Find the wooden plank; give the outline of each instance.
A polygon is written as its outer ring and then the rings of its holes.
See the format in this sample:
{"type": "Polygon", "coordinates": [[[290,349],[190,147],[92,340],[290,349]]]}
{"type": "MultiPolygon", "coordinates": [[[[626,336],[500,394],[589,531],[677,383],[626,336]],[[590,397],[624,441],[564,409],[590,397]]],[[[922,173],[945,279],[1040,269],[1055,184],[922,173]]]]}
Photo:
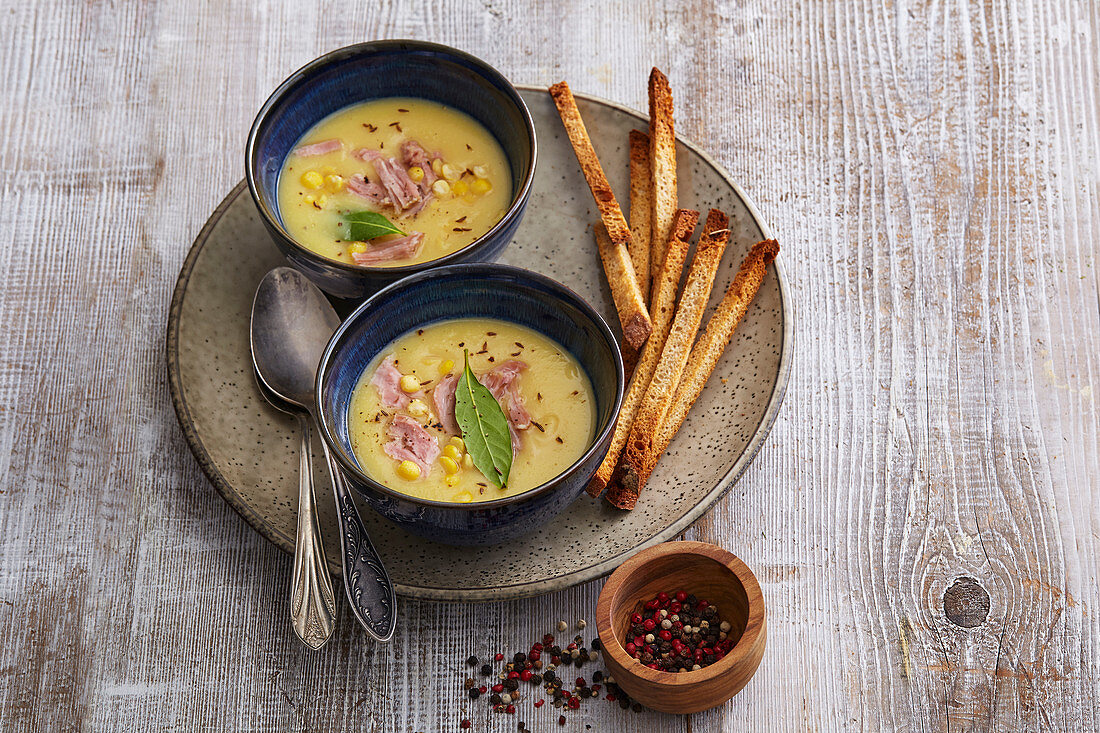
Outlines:
{"type": "MultiPolygon", "coordinates": [[[[669,74],[677,100],[676,127],[730,169],[772,225],[795,296],[797,357],[783,412],[756,461],[726,499],[687,535],[731,548],[757,572],[769,605],[769,648],[755,680],[730,704],[692,717],[622,713],[612,705],[590,703],[561,730],[689,731],[883,729],[1100,729],[1100,513],[1094,487],[1100,471],[1100,312],[1097,90],[1100,20],[1087,5],[1029,0],[1009,5],[834,3],[663,6],[620,1],[568,10],[549,2],[330,3],[318,14],[295,4],[78,4],[48,1],[10,5],[0,26],[0,232],[0,630],[0,730],[456,730],[459,716],[472,715],[476,730],[514,731],[518,720],[465,701],[454,641],[479,640],[468,652],[516,649],[558,619],[592,614],[599,582],[521,602],[471,605],[404,602],[394,644],[380,650],[342,621],[337,638],[319,655],[300,650],[284,617],[290,560],[253,533],[211,490],[184,446],[167,399],[162,336],[170,287],[192,236],[241,173],[240,147],[253,114],[278,80],[326,49],[372,37],[428,37],[476,52],[518,81],[542,85],[567,77],[575,87],[644,110],[646,73],[654,63],[669,74]]],[[[522,710],[531,729],[557,729],[549,707],[522,710]]]]}

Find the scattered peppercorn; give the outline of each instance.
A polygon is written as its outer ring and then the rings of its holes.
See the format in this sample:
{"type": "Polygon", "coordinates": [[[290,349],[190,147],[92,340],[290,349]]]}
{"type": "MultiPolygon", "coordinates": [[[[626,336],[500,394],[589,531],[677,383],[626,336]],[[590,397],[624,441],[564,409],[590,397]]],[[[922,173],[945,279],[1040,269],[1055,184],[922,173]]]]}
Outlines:
{"type": "Polygon", "coordinates": [[[472,655],[466,660],[467,666],[478,666],[478,660],[476,656],[472,655]]]}
{"type": "Polygon", "coordinates": [[[466,719],[463,719],[460,723],[460,727],[463,729],[469,729],[472,725],[470,720],[466,719]]]}
{"type": "Polygon", "coordinates": [[[468,695],[471,699],[475,700],[479,698],[480,694],[481,694],[478,688],[471,687],[468,691],[468,695]]]}

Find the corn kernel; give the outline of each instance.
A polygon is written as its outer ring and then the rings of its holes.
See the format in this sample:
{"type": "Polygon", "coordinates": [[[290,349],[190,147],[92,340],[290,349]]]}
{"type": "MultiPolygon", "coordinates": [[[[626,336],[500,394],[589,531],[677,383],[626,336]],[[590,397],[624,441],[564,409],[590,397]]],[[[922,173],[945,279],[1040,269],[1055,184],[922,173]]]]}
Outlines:
{"type": "Polygon", "coordinates": [[[436,175],[442,175],[443,166],[444,165],[442,159],[437,158],[432,160],[432,168],[436,175]]]}
{"type": "Polygon", "coordinates": [[[419,166],[411,166],[408,170],[408,174],[411,179],[415,182],[420,182],[424,177],[425,173],[423,169],[419,166]]]}
{"type": "Polygon", "coordinates": [[[471,190],[476,194],[484,194],[491,190],[492,184],[487,179],[481,178],[477,178],[471,186],[471,190]]]}
{"type": "Polygon", "coordinates": [[[304,203],[308,205],[312,205],[315,201],[315,197],[312,195],[307,195],[302,198],[304,203]]]}
{"type": "Polygon", "coordinates": [[[471,502],[473,498],[472,494],[468,491],[462,491],[452,497],[452,501],[456,503],[467,503],[471,502]]]}
{"type": "Polygon", "coordinates": [[[417,417],[422,417],[429,414],[429,409],[427,404],[423,401],[419,399],[414,399],[409,403],[408,408],[410,415],[417,417]]]}
{"type": "Polygon", "coordinates": [[[318,207],[324,207],[327,202],[327,195],[321,194],[316,197],[314,204],[318,207]]]}
{"type": "Polygon", "coordinates": [[[449,193],[451,188],[450,184],[445,179],[439,179],[432,184],[432,189],[435,194],[439,196],[443,196],[449,193]]]}
{"type": "Polygon", "coordinates": [[[486,167],[482,165],[477,165],[472,168],[474,175],[479,178],[488,178],[488,171],[486,167]]]}
{"type": "Polygon", "coordinates": [[[443,455],[450,458],[456,462],[462,459],[462,453],[455,445],[446,445],[443,450],[443,455]]]}
{"type": "Polygon", "coordinates": [[[348,252],[353,254],[356,253],[362,253],[366,252],[367,248],[367,243],[360,241],[351,242],[348,246],[348,252]]]}
{"type": "Polygon", "coordinates": [[[408,480],[414,480],[420,477],[421,471],[420,466],[411,460],[404,460],[397,466],[396,473],[402,478],[408,480]]]}
{"type": "Polygon", "coordinates": [[[302,185],[309,189],[318,189],[323,185],[324,181],[320,173],[313,170],[309,170],[302,174],[300,181],[301,181],[302,185]]]}
{"type": "Polygon", "coordinates": [[[459,471],[459,466],[456,461],[446,455],[442,455],[439,460],[446,474],[450,475],[455,474],[459,471]]]}
{"type": "Polygon", "coordinates": [[[461,176],[462,170],[455,166],[445,163],[442,167],[442,173],[443,177],[450,181],[455,181],[461,176]]]}
{"type": "Polygon", "coordinates": [[[331,193],[339,193],[345,188],[345,181],[342,176],[335,174],[329,174],[331,175],[326,175],[324,179],[326,187],[331,193]]]}
{"type": "Polygon", "coordinates": [[[399,381],[399,386],[402,391],[408,394],[411,394],[418,391],[421,387],[419,380],[412,374],[402,375],[399,381]]]}
{"type": "Polygon", "coordinates": [[[469,185],[463,180],[458,180],[453,184],[452,189],[456,196],[461,196],[466,194],[469,189],[469,185]]]}
{"type": "Polygon", "coordinates": [[[468,469],[470,469],[474,466],[472,457],[467,453],[463,458],[463,466],[468,469]]]}
{"type": "Polygon", "coordinates": [[[439,372],[441,375],[445,375],[449,373],[453,369],[455,364],[453,360],[447,359],[442,362],[439,366],[439,372]]]}
{"type": "Polygon", "coordinates": [[[457,448],[460,452],[465,450],[465,444],[462,438],[457,436],[454,436],[449,439],[448,443],[453,446],[457,448]]]}

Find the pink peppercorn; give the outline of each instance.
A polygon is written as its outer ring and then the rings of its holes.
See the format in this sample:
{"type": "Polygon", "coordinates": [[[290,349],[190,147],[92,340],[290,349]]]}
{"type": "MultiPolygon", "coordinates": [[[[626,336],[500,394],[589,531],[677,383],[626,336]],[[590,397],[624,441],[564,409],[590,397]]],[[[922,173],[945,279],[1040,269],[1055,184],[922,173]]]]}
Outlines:
{"type": "Polygon", "coordinates": [[[539,708],[543,706],[545,702],[545,700],[544,699],[540,699],[534,702],[534,706],[535,708],[539,708]]]}
{"type": "Polygon", "coordinates": [[[625,651],[630,655],[634,654],[636,650],[636,646],[633,642],[628,642],[624,647],[625,651]]]}
{"type": "Polygon", "coordinates": [[[504,654],[502,653],[499,653],[495,654],[494,659],[496,661],[500,661],[504,659],[504,654]]]}
{"type": "Polygon", "coordinates": [[[525,670],[519,674],[519,679],[525,682],[529,681],[532,676],[532,672],[529,670],[525,670]]]}
{"type": "Polygon", "coordinates": [[[634,613],[631,617],[631,623],[635,624],[642,623],[643,619],[642,615],[639,613],[634,613]]]}
{"type": "Polygon", "coordinates": [[[491,686],[492,692],[497,693],[502,693],[504,689],[504,685],[500,683],[491,686]]]}
{"type": "Polygon", "coordinates": [[[509,714],[514,714],[516,709],[514,705],[509,704],[506,708],[506,712],[509,714]]]}
{"type": "Polygon", "coordinates": [[[679,591],[675,593],[675,598],[677,602],[683,603],[687,598],[687,593],[683,591],[679,591]]]}

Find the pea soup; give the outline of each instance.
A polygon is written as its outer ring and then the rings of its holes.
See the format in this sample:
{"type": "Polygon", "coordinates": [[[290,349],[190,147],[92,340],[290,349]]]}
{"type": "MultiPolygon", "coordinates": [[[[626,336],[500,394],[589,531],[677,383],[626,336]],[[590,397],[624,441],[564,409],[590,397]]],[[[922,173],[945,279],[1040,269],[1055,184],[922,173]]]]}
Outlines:
{"type": "Polygon", "coordinates": [[[364,472],[387,487],[419,498],[456,503],[487,501],[522,493],[559,475],[583,455],[591,442],[597,419],[591,383],[578,361],[556,341],[523,326],[498,320],[471,318],[433,323],[397,338],[368,366],[354,392],[349,409],[349,429],[354,453],[364,472]],[[456,416],[456,391],[461,383],[467,351],[472,372],[500,407],[507,421],[507,443],[511,442],[512,462],[505,486],[499,487],[475,465],[461,427],[456,416]]]}
{"type": "Polygon", "coordinates": [[[278,183],[278,205],[282,223],[295,241],[320,255],[347,263],[378,267],[405,265],[429,261],[466,247],[491,229],[505,215],[512,198],[510,166],[502,148],[487,129],[465,113],[438,103],[416,98],[386,98],[353,105],[333,113],[312,127],[285,159],[278,183]]]}

